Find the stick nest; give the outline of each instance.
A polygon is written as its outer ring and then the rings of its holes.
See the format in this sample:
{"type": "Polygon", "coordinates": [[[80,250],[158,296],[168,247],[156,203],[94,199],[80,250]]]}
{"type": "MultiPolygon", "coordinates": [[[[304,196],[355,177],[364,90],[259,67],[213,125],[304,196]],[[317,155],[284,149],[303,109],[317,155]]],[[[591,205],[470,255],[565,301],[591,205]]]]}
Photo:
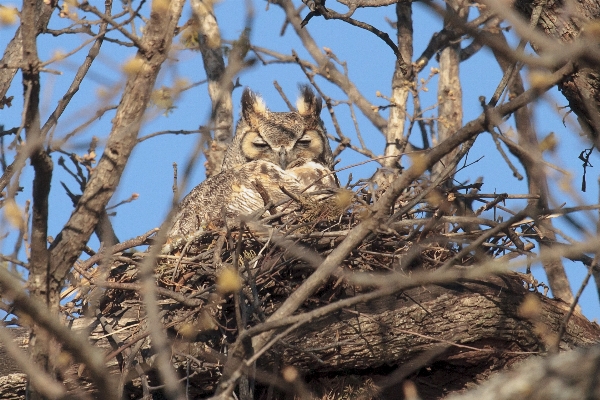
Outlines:
{"type": "MultiPolygon", "coordinates": [[[[160,255],[156,261],[155,274],[162,320],[172,335],[186,343],[200,343],[213,353],[215,365],[223,363],[223,352],[237,337],[239,324],[247,328],[263,322],[293,293],[314,270],[315,266],[343,241],[354,227],[369,218],[378,193],[362,189],[354,192],[344,189],[328,197],[298,196],[287,203],[265,208],[262,217],[239,221],[239,225],[226,227],[221,223],[212,223],[188,240],[168,244],[169,253],[160,255]],[[237,311],[235,299],[239,293],[237,311]]],[[[348,255],[334,276],[309,298],[298,312],[303,312],[368,291],[369,287],[355,287],[343,279],[344,274],[356,271],[378,273],[393,271],[409,275],[414,271],[434,270],[451,258],[464,267],[480,256],[497,257],[505,253],[522,254],[524,250],[515,244],[509,236],[518,237],[513,228],[510,235],[502,233],[489,237],[484,246],[460,256],[460,250],[486,231],[479,226],[477,216],[461,217],[461,205],[455,201],[455,193],[438,193],[420,206],[398,215],[419,193],[418,188],[413,188],[399,198],[390,213],[394,218],[371,234],[348,255]]],[[[91,277],[74,276],[72,282],[81,292],[64,309],[68,314],[87,308],[96,310],[109,317],[111,329],[129,329],[124,344],[139,340],[147,330],[140,288],[136,283],[139,277],[139,267],[149,253],[132,252],[108,255],[96,270],[101,277],[104,273],[106,284],[88,285],[89,290],[81,291],[82,282],[91,277]]],[[[176,365],[183,368],[187,359],[174,355],[176,365]]],[[[107,331],[106,326],[102,326],[98,335],[107,331]]],[[[497,205],[498,198],[489,202],[497,205]]],[[[207,373],[215,370],[206,366],[207,373]]]]}

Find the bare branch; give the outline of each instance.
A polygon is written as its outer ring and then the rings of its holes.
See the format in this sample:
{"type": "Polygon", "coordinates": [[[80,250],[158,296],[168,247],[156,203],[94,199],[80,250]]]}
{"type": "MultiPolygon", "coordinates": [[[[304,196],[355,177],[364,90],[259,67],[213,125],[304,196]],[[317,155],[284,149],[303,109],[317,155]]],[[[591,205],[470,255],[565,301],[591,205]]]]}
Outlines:
{"type": "MultiPolygon", "coordinates": [[[[11,84],[13,78],[17,71],[17,66],[21,66],[23,53],[22,29],[20,26],[16,31],[15,35],[6,48],[0,63],[0,99],[4,98],[11,84]]],[[[47,26],[54,9],[53,2],[45,2],[41,0],[37,2],[35,18],[35,37],[45,30],[47,26]]]]}
{"type": "MultiPolygon", "coordinates": [[[[386,143],[384,154],[387,158],[383,161],[383,166],[393,172],[397,171],[399,164],[399,157],[405,151],[408,141],[405,135],[405,130],[407,103],[413,77],[412,67],[408,69],[400,64],[396,63],[392,80],[391,88],[392,92],[390,98],[392,105],[390,109],[386,134],[386,143]]],[[[397,41],[400,47],[400,53],[404,59],[412,60],[413,50],[413,36],[412,3],[408,2],[399,2],[396,4],[397,28],[397,41]]]]}
{"type": "MultiPolygon", "coordinates": [[[[518,146],[500,137],[507,146],[510,152],[517,157],[524,167],[527,174],[530,194],[540,196],[535,205],[539,213],[543,212],[549,208],[549,192],[546,174],[543,167],[544,162],[533,123],[531,113],[527,107],[515,111],[515,121],[517,130],[519,134],[519,141],[518,146]]],[[[503,77],[493,97],[488,104],[494,104],[504,89],[507,84],[510,94],[514,96],[524,92],[524,87],[518,68],[514,63],[510,62],[499,53],[494,51],[495,58],[504,72],[503,77]]],[[[544,268],[548,277],[550,287],[555,295],[571,303],[574,299],[563,265],[557,260],[545,262],[544,268]]],[[[541,220],[538,225],[543,237],[548,239],[548,243],[542,241],[541,246],[542,254],[550,248],[552,242],[557,239],[552,229],[552,224],[548,221],[541,220]]],[[[502,33],[495,34],[496,40],[507,43],[502,33]]],[[[523,40],[516,51],[521,51],[525,44],[523,40]]],[[[491,20],[488,24],[496,24],[499,22],[491,20]]],[[[532,25],[538,21],[531,21],[532,25]]]]}
{"type": "Polygon", "coordinates": [[[51,268],[59,279],[64,277],[79,254],[83,245],[88,239],[98,221],[100,211],[106,206],[117,185],[130,153],[137,142],[137,136],[142,117],[144,113],[160,67],[166,58],[175,28],[181,12],[182,0],[171,2],[168,10],[164,13],[153,12],[141,42],[153,50],[139,55],[144,61],[139,72],[130,76],[127,82],[123,96],[115,117],[112,130],[106,145],[106,149],[70,219],[57,237],[51,248],[51,268]],[[153,46],[157,42],[164,43],[166,47],[153,46]]]}
{"type": "Polygon", "coordinates": [[[345,92],[348,97],[374,125],[378,129],[383,132],[386,130],[387,124],[386,120],[373,110],[372,106],[364,97],[346,75],[342,74],[328,58],[325,54],[323,54],[314,40],[310,35],[307,30],[301,27],[301,19],[291,1],[287,0],[272,1],[283,8],[286,14],[287,19],[291,24],[308,52],[318,64],[318,70],[328,72],[323,74],[323,77],[340,87],[345,92]]]}
{"type": "MultiPolygon", "coordinates": [[[[448,44],[441,52],[439,58],[439,67],[440,71],[438,81],[438,103],[437,138],[434,134],[433,145],[435,146],[437,142],[444,141],[461,127],[463,115],[462,89],[459,77],[460,55],[460,42],[448,44]]],[[[468,16],[469,4],[462,0],[451,0],[446,3],[446,11],[444,19],[444,29],[451,30],[456,18],[464,24],[468,16]]],[[[433,166],[432,173],[433,179],[446,171],[445,170],[454,158],[458,149],[448,154],[437,164],[433,166]]]]}
{"type": "Polygon", "coordinates": [[[97,8],[91,5],[86,1],[82,2],[79,6],[80,9],[87,12],[90,12],[98,17],[107,23],[109,23],[122,34],[128,39],[138,48],[141,53],[146,53],[149,49],[146,48],[147,43],[144,42],[143,37],[141,40],[134,32],[130,32],[122,26],[129,23],[129,21],[125,21],[121,23],[116,22],[109,13],[104,13],[100,12],[97,8]]]}
{"type": "Polygon", "coordinates": [[[70,352],[77,361],[83,363],[90,370],[91,376],[100,391],[105,394],[105,398],[111,400],[121,398],[116,392],[113,380],[109,375],[105,367],[102,353],[89,344],[86,337],[74,334],[71,330],[61,324],[55,316],[49,309],[38,302],[33,300],[22,288],[21,283],[4,268],[0,268],[0,284],[5,295],[12,297],[14,306],[16,310],[27,315],[37,324],[52,335],[54,339],[61,343],[64,349],[70,352]]]}
{"type": "MultiPolygon", "coordinates": [[[[351,18],[351,16],[357,8],[355,5],[349,5],[349,11],[345,14],[340,14],[332,10],[325,8],[324,3],[312,1],[308,3],[311,11],[301,23],[301,27],[306,26],[311,18],[316,15],[322,16],[326,19],[338,19],[360,28],[368,31],[374,34],[385,42],[393,51],[397,59],[398,68],[405,74],[408,72],[408,67],[403,54],[400,51],[397,45],[392,41],[387,33],[383,32],[371,25],[355,19],[351,18]]],[[[397,7],[401,5],[402,3],[397,3],[397,7]]]]}
{"type": "Polygon", "coordinates": [[[3,344],[9,356],[16,361],[19,366],[28,376],[31,380],[31,383],[37,392],[49,398],[61,398],[66,395],[66,391],[64,387],[56,381],[40,367],[29,360],[27,355],[18,347],[8,329],[0,326],[0,340],[3,344]]]}
{"type": "MultiPolygon", "coordinates": [[[[274,321],[289,315],[295,311],[317,288],[323,284],[344,259],[369,233],[374,231],[384,224],[388,216],[389,210],[399,194],[415,179],[419,177],[423,171],[432,166],[443,157],[465,141],[474,138],[486,129],[486,114],[481,114],[478,118],[468,123],[443,142],[431,150],[418,162],[393,181],[388,189],[372,208],[373,214],[353,229],[339,246],[335,248],[321,264],[315,273],[308,277],[300,287],[271,315],[267,321],[274,321]]],[[[540,91],[547,90],[573,70],[573,65],[569,64],[553,74],[553,79],[548,81],[543,88],[530,89],[511,101],[494,109],[493,112],[501,116],[507,115],[522,107],[535,99],[539,95],[540,91]]],[[[254,338],[252,346],[256,349],[260,348],[269,340],[269,333],[254,338]]]]}
{"type": "Polygon", "coordinates": [[[476,389],[460,395],[454,395],[447,398],[450,400],[477,400],[481,399],[500,400],[537,400],[561,397],[568,400],[574,400],[587,397],[593,397],[599,390],[594,368],[600,361],[600,347],[596,346],[589,349],[572,350],[566,353],[549,357],[536,357],[524,363],[514,370],[500,374],[494,377],[487,383],[476,389]]]}
{"type": "MultiPolygon", "coordinates": [[[[107,28],[108,22],[103,22],[100,27],[98,36],[88,53],[82,65],[79,67],[69,88],[63,97],[62,97],[57,106],[42,128],[41,135],[45,138],[51,128],[57,124],[58,120],[75,94],[79,91],[80,86],[101,48],[107,28]]],[[[107,3],[105,14],[110,16],[112,2],[107,3]]]]}
{"type": "Polygon", "coordinates": [[[219,28],[214,14],[212,1],[193,0],[191,4],[194,14],[195,24],[198,34],[204,67],[208,80],[208,91],[212,102],[211,123],[215,127],[213,141],[209,146],[209,150],[205,152],[208,164],[206,174],[209,177],[220,172],[225,151],[232,138],[233,132],[233,114],[232,95],[233,85],[231,79],[233,75],[230,70],[226,77],[226,70],[219,28]]]}

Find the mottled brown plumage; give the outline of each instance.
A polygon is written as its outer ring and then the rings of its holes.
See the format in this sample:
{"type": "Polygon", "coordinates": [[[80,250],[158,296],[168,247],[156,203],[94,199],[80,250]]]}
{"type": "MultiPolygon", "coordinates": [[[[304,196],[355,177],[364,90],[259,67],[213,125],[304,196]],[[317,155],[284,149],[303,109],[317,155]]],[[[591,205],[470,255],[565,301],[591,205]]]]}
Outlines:
{"type": "Polygon", "coordinates": [[[222,171],[194,188],[181,202],[174,224],[167,235],[171,238],[189,236],[211,221],[233,221],[237,216],[250,214],[264,207],[266,202],[276,203],[289,198],[280,187],[294,194],[330,189],[339,187],[335,174],[331,172],[333,157],[320,116],[321,100],[306,86],[301,88],[301,96],[297,104],[298,112],[270,112],[261,100],[247,88],[242,95],[242,115],[236,129],[236,134],[225,156],[222,171]]]}
{"type": "Polygon", "coordinates": [[[311,89],[307,86],[301,86],[301,95],[297,102],[298,111],[288,112],[273,112],[267,109],[262,100],[249,90],[245,90],[242,97],[242,116],[239,120],[234,138],[225,155],[222,169],[231,169],[249,162],[261,159],[269,161],[279,166],[283,169],[297,160],[304,159],[317,162],[329,169],[333,169],[333,156],[320,115],[321,109],[321,99],[315,96],[311,89]]]}

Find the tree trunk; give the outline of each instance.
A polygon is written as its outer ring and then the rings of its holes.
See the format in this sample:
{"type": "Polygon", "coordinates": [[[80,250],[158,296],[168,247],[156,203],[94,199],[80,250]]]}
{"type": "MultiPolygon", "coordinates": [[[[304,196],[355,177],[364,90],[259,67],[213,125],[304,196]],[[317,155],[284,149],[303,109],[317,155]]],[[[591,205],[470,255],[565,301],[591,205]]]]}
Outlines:
{"type": "MultiPolygon", "coordinates": [[[[461,43],[457,42],[449,45],[440,52],[439,59],[438,102],[437,134],[434,140],[434,146],[450,137],[463,126],[462,88],[459,76],[460,54],[461,43]]],[[[466,22],[469,8],[467,2],[460,0],[453,0],[446,3],[446,14],[444,20],[444,29],[452,30],[453,21],[457,18],[466,22]]],[[[445,156],[432,169],[431,179],[434,181],[445,172],[449,174],[450,182],[455,173],[447,171],[460,149],[456,149],[445,156]]]]}
{"type": "Polygon", "coordinates": [[[232,95],[233,85],[229,76],[225,74],[226,70],[219,28],[215,17],[212,3],[196,0],[191,3],[197,23],[197,28],[204,67],[208,80],[208,90],[212,105],[211,122],[214,135],[205,153],[206,159],[206,176],[209,177],[217,174],[221,171],[221,167],[226,150],[233,137],[233,112],[232,95]]]}
{"type": "MultiPolygon", "coordinates": [[[[600,131],[600,75],[593,63],[590,67],[582,62],[578,67],[577,71],[559,84],[559,88],[568,101],[571,109],[576,114],[584,132],[590,135],[597,144],[600,131]]],[[[600,4],[597,0],[567,1],[548,0],[542,10],[539,20],[538,25],[546,35],[567,43],[579,38],[583,28],[600,17],[600,4]]],[[[517,0],[515,6],[529,19],[538,2],[530,0],[517,0]]],[[[590,46],[595,46],[596,40],[590,40],[590,46]]],[[[536,51],[540,51],[534,42],[532,46],[536,51]]]]}
{"type": "MultiPolygon", "coordinates": [[[[408,97],[413,79],[413,72],[411,66],[404,74],[401,62],[397,60],[392,79],[391,107],[390,108],[386,134],[386,145],[384,151],[385,158],[382,160],[382,164],[390,176],[378,183],[382,185],[387,185],[398,172],[397,170],[400,164],[400,157],[404,152],[408,142],[407,132],[405,132],[405,126],[407,119],[406,113],[408,97]]],[[[397,28],[397,42],[402,60],[412,61],[413,51],[412,45],[413,38],[412,3],[408,2],[399,2],[396,4],[397,28]]]]}

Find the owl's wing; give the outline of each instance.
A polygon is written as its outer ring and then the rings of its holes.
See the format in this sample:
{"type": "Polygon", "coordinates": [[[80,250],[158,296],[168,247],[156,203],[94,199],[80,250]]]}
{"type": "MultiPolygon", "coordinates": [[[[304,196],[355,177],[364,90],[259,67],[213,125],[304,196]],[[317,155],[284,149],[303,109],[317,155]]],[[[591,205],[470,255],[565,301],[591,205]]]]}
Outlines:
{"type": "Polygon", "coordinates": [[[230,170],[225,170],[196,186],[182,201],[179,206],[175,221],[168,234],[169,238],[190,236],[209,222],[219,220],[231,220],[241,215],[250,214],[262,208],[269,202],[276,203],[289,197],[281,190],[280,185],[292,193],[300,193],[306,185],[299,181],[295,175],[270,162],[258,160],[230,170]]]}
{"type": "Polygon", "coordinates": [[[187,236],[195,232],[208,222],[219,218],[230,197],[231,187],[231,183],[234,179],[234,171],[224,171],[206,180],[197,186],[180,202],[174,222],[167,235],[170,238],[181,236],[187,236]]]}

